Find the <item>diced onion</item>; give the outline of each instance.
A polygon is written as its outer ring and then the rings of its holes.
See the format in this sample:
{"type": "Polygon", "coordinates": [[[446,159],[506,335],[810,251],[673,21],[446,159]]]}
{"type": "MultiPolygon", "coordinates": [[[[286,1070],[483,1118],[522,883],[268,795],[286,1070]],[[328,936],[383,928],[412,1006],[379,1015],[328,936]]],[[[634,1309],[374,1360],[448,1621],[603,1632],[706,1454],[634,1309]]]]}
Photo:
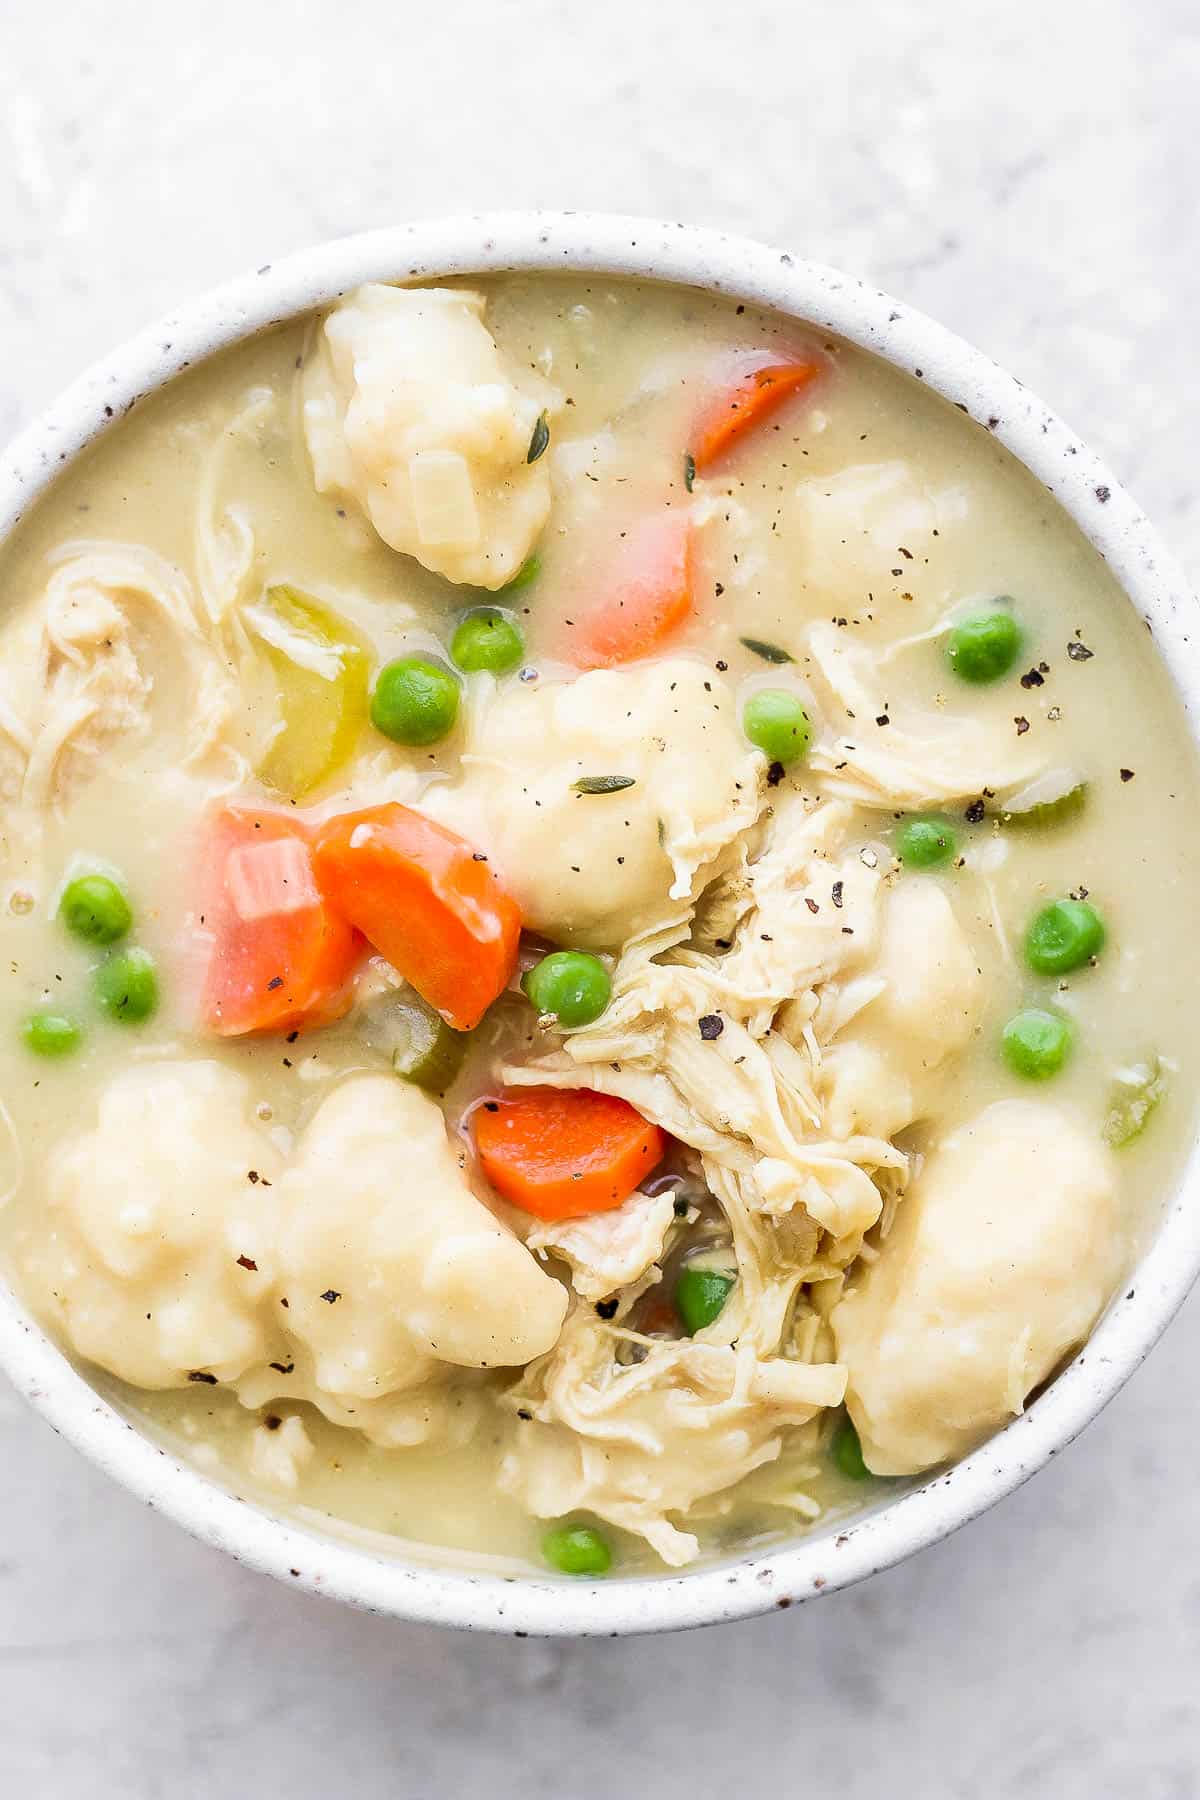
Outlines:
{"type": "Polygon", "coordinates": [[[415,453],[408,462],[413,510],[419,541],[426,546],[468,549],[478,544],[481,536],[480,520],[468,462],[459,452],[448,450],[426,450],[415,453]]]}
{"type": "Polygon", "coordinates": [[[239,919],[251,921],[305,910],[318,904],[320,897],[316,887],[306,847],[297,838],[281,838],[235,850],[228,859],[226,876],[229,894],[239,919]]]}

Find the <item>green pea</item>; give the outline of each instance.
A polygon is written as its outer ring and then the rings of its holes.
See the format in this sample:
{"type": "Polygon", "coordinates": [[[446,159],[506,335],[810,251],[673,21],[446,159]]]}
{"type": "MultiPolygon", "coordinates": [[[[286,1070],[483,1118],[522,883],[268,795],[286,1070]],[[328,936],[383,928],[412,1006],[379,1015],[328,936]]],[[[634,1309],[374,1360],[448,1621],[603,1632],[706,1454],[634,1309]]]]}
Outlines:
{"type": "Polygon", "coordinates": [[[498,591],[502,593],[510,593],[519,591],[532,584],[538,577],[541,571],[540,559],[536,553],[530,555],[511,578],[498,591]]]}
{"type": "Polygon", "coordinates": [[[56,1058],[68,1054],[77,1048],[83,1036],[79,1024],[67,1015],[48,1011],[33,1013],[22,1026],[22,1036],[27,1047],[40,1056],[56,1058]]]}
{"type": "Polygon", "coordinates": [[[975,684],[990,683],[1010,671],[1021,649],[1022,632],[1011,612],[997,610],[965,620],[951,631],[947,644],[947,658],[951,668],[961,678],[975,684]]]}
{"type": "Polygon", "coordinates": [[[1026,958],[1032,969],[1041,974],[1062,975],[1077,969],[1098,955],[1104,944],[1106,935],[1105,925],[1097,910],[1085,901],[1062,899],[1049,904],[1036,915],[1027,932],[1025,943],[1026,958]]]}
{"type": "Polygon", "coordinates": [[[601,1016],[611,998],[611,979],[603,963],[594,956],[582,952],[560,951],[552,953],[527,972],[521,983],[524,991],[539,1014],[555,1016],[561,1025],[571,1028],[589,1024],[601,1016]]]}
{"type": "Polygon", "coordinates": [[[871,1478],[871,1472],[865,1462],[858,1432],[848,1414],[844,1414],[837,1425],[830,1443],[830,1454],[835,1465],[843,1475],[852,1480],[859,1481],[871,1478]]]}
{"type": "Polygon", "coordinates": [[[581,1525],[558,1526],[546,1533],[542,1541],[543,1556],[549,1565],[568,1575],[603,1575],[610,1569],[612,1562],[612,1551],[605,1537],[593,1527],[581,1525]]]}
{"type": "Polygon", "coordinates": [[[1002,1053],[1013,1072],[1025,1079],[1041,1081],[1052,1077],[1062,1069],[1069,1056],[1073,1041],[1073,1031],[1068,1021],[1061,1016],[1039,1008],[1029,1008],[1018,1013],[1005,1025],[1001,1040],[1002,1053]]]}
{"type": "Polygon", "coordinates": [[[480,607],[467,614],[456,629],[451,644],[451,656],[458,667],[468,672],[485,671],[503,675],[518,666],[524,655],[524,639],[518,627],[507,614],[496,608],[480,607]]]}
{"type": "Polygon", "coordinates": [[[149,1018],[157,1008],[159,997],[158,979],[154,960],[146,950],[135,947],[111,956],[97,968],[94,979],[97,997],[102,1008],[114,1019],[122,1022],[139,1023],[149,1018]]]}
{"type": "Polygon", "coordinates": [[[801,759],[807,751],[812,737],[811,720],[797,696],[785,689],[759,689],[750,696],[743,710],[742,723],[746,737],[767,756],[770,762],[786,766],[801,759]]]}
{"type": "Polygon", "coordinates": [[[459,684],[453,675],[443,667],[420,658],[402,658],[388,663],[379,673],[371,698],[370,717],[376,729],[395,742],[411,746],[423,746],[439,741],[450,732],[456,721],[459,702],[459,684]]]}
{"type": "Polygon", "coordinates": [[[942,865],[954,857],[957,847],[954,832],[946,822],[938,818],[923,817],[908,820],[900,828],[896,837],[896,853],[902,863],[912,868],[925,869],[942,865]]]}
{"type": "Polygon", "coordinates": [[[714,1322],[720,1315],[735,1284],[735,1277],[717,1270],[687,1266],[679,1274],[674,1291],[674,1305],[686,1332],[690,1337],[714,1322]]]}
{"type": "Polygon", "coordinates": [[[93,873],[78,877],[70,882],[64,890],[59,905],[59,916],[74,935],[88,942],[104,945],[117,941],[129,931],[132,923],[132,911],[125,893],[113,880],[102,874],[93,873]]]}

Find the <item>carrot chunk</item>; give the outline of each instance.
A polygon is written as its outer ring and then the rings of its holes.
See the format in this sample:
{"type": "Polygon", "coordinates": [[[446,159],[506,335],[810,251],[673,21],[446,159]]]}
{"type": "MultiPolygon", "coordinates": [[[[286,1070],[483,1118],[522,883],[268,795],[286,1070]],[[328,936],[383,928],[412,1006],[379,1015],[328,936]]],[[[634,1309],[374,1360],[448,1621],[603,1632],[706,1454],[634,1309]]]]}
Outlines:
{"type": "Polygon", "coordinates": [[[397,802],[333,817],[318,829],[314,853],[315,878],[326,901],[361,931],[368,941],[455,1030],[471,1030],[510,980],[516,964],[521,922],[518,907],[484,857],[454,832],[397,802]]]}
{"type": "Polygon", "coordinates": [[[663,1133],[620,1098],[587,1090],[530,1089],[479,1105],[470,1120],[483,1172],[497,1193],[515,1206],[542,1219],[557,1220],[610,1210],[621,1205],[662,1159],[667,1144],[663,1133]]]}
{"type": "Polygon", "coordinates": [[[319,891],[313,869],[309,829],[299,816],[270,809],[229,805],[214,815],[203,847],[199,931],[209,947],[201,1004],[201,1018],[207,1029],[221,1036],[312,1028],[342,1015],[349,1005],[348,982],[361,955],[361,945],[351,925],[329,907],[319,891]]]}
{"type": "Polygon", "coordinates": [[[690,521],[684,512],[667,511],[642,520],[626,534],[607,576],[603,598],[579,617],[566,654],[581,667],[590,668],[618,665],[653,654],[690,616],[693,605],[692,537],[690,521]]]}
{"type": "Polygon", "coordinates": [[[823,370],[823,363],[816,356],[797,354],[780,357],[778,353],[767,349],[741,353],[724,371],[721,383],[694,421],[689,450],[696,473],[705,473],[750,430],[770,417],[788,398],[809,387],[823,370]]]}

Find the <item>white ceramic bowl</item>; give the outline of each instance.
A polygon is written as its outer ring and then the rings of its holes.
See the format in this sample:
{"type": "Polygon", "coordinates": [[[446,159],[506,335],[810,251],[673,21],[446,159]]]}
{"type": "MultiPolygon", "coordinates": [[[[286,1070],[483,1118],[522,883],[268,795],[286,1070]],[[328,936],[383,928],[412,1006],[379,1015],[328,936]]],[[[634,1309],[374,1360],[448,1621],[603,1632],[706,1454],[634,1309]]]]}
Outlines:
{"type": "MultiPolygon", "coordinates": [[[[63,1436],[140,1498],[239,1560],[296,1585],[400,1618],[517,1633],[608,1634],[689,1626],[752,1615],[848,1585],[947,1535],[1022,1483],[1087,1425],[1139,1364],[1179,1306],[1200,1268],[1200,1160],[1194,1152],[1177,1193],[1165,1196],[1159,1229],[1086,1347],[1023,1416],[958,1465],[857,1519],[814,1531],[798,1541],[676,1575],[589,1583],[505,1578],[400,1559],[291,1522],[236,1498],[144,1437],[94,1391],[0,1284],[0,1362],[19,1389],[63,1436]]],[[[79,381],[0,458],[0,536],[4,535],[65,463],[122,417],[138,398],[210,353],[368,280],[403,281],[500,270],[572,270],[664,280],[715,290],[826,327],[920,378],[989,429],[1036,474],[1102,554],[1150,627],[1199,737],[1200,665],[1188,642],[1193,600],[1146,520],[1098,460],[1013,377],[939,325],[860,281],[771,248],[708,231],[621,217],[522,213],[420,223],[335,242],[260,270],[196,301],[121,348],[79,381]]]]}

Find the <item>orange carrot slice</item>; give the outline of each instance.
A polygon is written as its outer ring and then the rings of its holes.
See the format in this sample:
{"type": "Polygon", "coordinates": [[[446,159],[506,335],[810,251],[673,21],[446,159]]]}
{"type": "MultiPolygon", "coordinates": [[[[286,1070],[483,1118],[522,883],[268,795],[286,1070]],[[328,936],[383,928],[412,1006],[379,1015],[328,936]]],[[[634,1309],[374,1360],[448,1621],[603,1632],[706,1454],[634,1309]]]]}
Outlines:
{"type": "Polygon", "coordinates": [[[588,1090],[536,1089],[485,1102],[472,1113],[471,1126],[483,1171],[497,1193],[518,1208],[545,1220],[557,1220],[610,1210],[621,1205],[665,1155],[665,1135],[622,1099],[588,1090]]]}
{"type": "Polygon", "coordinates": [[[687,513],[666,510],[641,521],[627,533],[608,573],[604,598],[579,618],[566,654],[584,669],[618,665],[656,653],[690,615],[693,607],[692,532],[687,513]]]}
{"type": "Polygon", "coordinates": [[[361,943],[350,924],[328,907],[314,877],[308,826],[294,814],[231,804],[213,816],[203,850],[199,929],[209,948],[200,1012],[206,1028],[221,1036],[312,1028],[342,1015],[349,1005],[348,982],[361,955],[361,943]]]}
{"type": "Polygon", "coordinates": [[[331,818],[318,830],[314,853],[315,877],[323,895],[456,1031],[472,1029],[511,978],[515,968],[521,924],[518,907],[484,857],[456,833],[396,802],[331,818]]]}
{"type": "Polygon", "coordinates": [[[695,472],[705,473],[751,430],[771,416],[788,398],[810,387],[825,367],[818,357],[799,353],[782,357],[775,351],[765,349],[741,353],[724,372],[721,384],[694,421],[689,448],[695,472]]]}

